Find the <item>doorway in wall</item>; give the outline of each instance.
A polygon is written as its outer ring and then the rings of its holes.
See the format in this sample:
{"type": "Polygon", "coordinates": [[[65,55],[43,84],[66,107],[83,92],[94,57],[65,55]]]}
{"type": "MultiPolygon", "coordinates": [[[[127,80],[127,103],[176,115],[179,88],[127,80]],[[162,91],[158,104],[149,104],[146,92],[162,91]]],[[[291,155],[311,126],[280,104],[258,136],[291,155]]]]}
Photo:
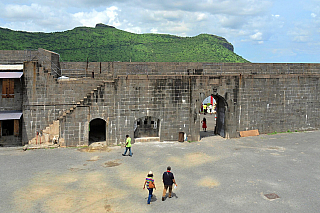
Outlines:
{"type": "Polygon", "coordinates": [[[223,137],[225,137],[225,111],[227,104],[224,98],[219,95],[211,95],[207,97],[201,102],[200,111],[200,139],[206,137],[214,136],[215,135],[219,135],[223,137]],[[206,128],[204,128],[204,121],[206,124],[206,128]]]}
{"type": "Polygon", "coordinates": [[[2,132],[2,136],[9,136],[14,134],[14,120],[3,120],[1,124],[2,129],[1,132],[2,132]]]}
{"type": "Polygon", "coordinates": [[[201,102],[200,113],[200,139],[206,137],[214,136],[215,134],[214,132],[216,124],[216,102],[213,96],[208,96],[201,102]]]}
{"type": "Polygon", "coordinates": [[[157,117],[146,116],[136,120],[134,125],[134,138],[153,137],[158,137],[160,136],[159,133],[160,119],[156,118],[157,117]]]}
{"type": "Polygon", "coordinates": [[[89,126],[89,146],[91,143],[98,142],[105,142],[106,140],[106,121],[102,119],[98,118],[91,120],[89,126]]]}

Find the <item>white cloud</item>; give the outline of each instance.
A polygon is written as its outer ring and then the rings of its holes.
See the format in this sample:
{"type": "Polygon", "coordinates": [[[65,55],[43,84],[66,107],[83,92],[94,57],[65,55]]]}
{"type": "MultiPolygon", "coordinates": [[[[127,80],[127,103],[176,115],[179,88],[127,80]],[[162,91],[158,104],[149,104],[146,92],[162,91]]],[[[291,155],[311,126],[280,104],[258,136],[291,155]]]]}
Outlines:
{"type": "Polygon", "coordinates": [[[5,6],[2,15],[4,18],[13,21],[22,21],[26,19],[36,19],[45,18],[47,14],[48,17],[49,16],[53,15],[52,11],[48,7],[44,7],[40,5],[36,4],[26,5],[14,5],[10,4],[5,6]]]}
{"type": "Polygon", "coordinates": [[[104,23],[117,27],[121,25],[119,22],[118,18],[118,14],[117,11],[120,11],[117,7],[113,6],[109,8],[107,8],[103,11],[101,11],[99,12],[93,9],[92,11],[88,12],[79,12],[74,14],[73,16],[74,20],[82,24],[82,26],[93,27],[98,23],[104,23]]]}
{"type": "Polygon", "coordinates": [[[262,40],[262,35],[264,35],[260,32],[259,32],[255,33],[255,34],[250,36],[251,39],[254,40],[262,40]]]}
{"type": "Polygon", "coordinates": [[[204,13],[198,13],[197,16],[196,20],[199,21],[203,21],[207,19],[207,15],[204,13]]]}
{"type": "MultiPolygon", "coordinates": [[[[320,11],[319,0],[311,0],[304,3],[293,0],[287,5],[274,0],[202,0],[198,1],[190,0],[115,0],[20,0],[6,1],[0,0],[0,27],[5,27],[16,30],[37,31],[47,32],[68,30],[78,26],[94,27],[98,23],[103,23],[114,26],[120,29],[135,33],[162,33],[183,36],[193,36],[203,33],[215,34],[224,37],[238,45],[243,46],[244,54],[248,48],[244,46],[253,46],[255,50],[256,46],[276,45],[276,48],[269,47],[270,49],[282,49],[278,46],[287,45],[283,50],[290,50],[290,46],[301,44],[301,48],[294,51],[298,53],[316,46],[320,41],[319,35],[320,31],[320,11]],[[304,7],[297,7],[303,5],[304,7]]],[[[320,50],[315,52],[320,54],[320,50]]]]}

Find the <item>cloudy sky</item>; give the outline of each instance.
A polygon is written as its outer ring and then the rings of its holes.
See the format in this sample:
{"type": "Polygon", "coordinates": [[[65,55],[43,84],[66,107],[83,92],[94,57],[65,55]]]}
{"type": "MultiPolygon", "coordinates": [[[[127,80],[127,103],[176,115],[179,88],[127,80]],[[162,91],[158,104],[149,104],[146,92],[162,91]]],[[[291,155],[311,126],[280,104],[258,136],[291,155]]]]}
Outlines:
{"type": "Polygon", "coordinates": [[[119,29],[135,33],[162,33],[183,36],[195,36],[201,33],[213,34],[224,37],[233,45],[237,54],[252,62],[303,62],[318,63],[320,54],[320,0],[116,0],[6,0],[0,0],[0,27],[32,32],[51,32],[68,30],[78,26],[94,27],[96,23],[102,23],[114,26],[119,29]]]}

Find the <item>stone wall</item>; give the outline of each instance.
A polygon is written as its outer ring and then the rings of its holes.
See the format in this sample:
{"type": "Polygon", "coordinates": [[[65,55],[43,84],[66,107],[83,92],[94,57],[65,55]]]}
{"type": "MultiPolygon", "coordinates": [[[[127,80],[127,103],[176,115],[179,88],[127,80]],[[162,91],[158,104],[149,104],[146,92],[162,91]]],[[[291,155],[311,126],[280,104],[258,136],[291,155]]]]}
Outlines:
{"type": "MultiPolygon", "coordinates": [[[[12,79],[14,82],[14,97],[8,98],[1,97],[0,100],[0,111],[22,111],[23,97],[23,76],[22,79],[12,79]]],[[[16,135],[15,133],[12,135],[6,135],[3,133],[2,126],[5,121],[1,121],[0,126],[0,134],[1,132],[0,139],[0,145],[3,146],[14,146],[21,145],[22,143],[22,133],[21,126],[22,128],[21,120],[12,121],[13,125],[15,123],[13,122],[18,122],[19,134],[16,135]]],[[[3,85],[3,79],[0,79],[0,88],[1,92],[0,94],[2,94],[3,85]]]]}
{"type": "Polygon", "coordinates": [[[79,78],[88,77],[92,78],[93,74],[94,78],[113,79],[113,62],[60,62],[61,70],[61,75],[66,76],[72,78],[79,78]]]}
{"type": "MultiPolygon", "coordinates": [[[[12,98],[0,98],[0,111],[9,111],[22,110],[23,96],[23,76],[22,79],[13,79],[14,81],[14,97],[12,98]]],[[[2,94],[3,84],[2,86],[3,80],[4,79],[0,79],[0,94],[2,94]]]]}
{"type": "Polygon", "coordinates": [[[212,63],[192,63],[180,62],[182,63],[174,62],[147,62],[143,63],[135,62],[113,62],[114,72],[114,76],[123,75],[137,75],[135,74],[144,75],[208,75],[212,76],[227,75],[275,75],[300,74],[319,74],[319,64],[310,64],[298,63],[294,64],[282,63],[267,63],[212,63]]]}
{"type": "Polygon", "coordinates": [[[320,99],[318,95],[320,90],[319,80],[319,76],[297,75],[299,76],[287,75],[281,75],[283,76],[270,77],[242,78],[240,82],[241,86],[239,90],[237,109],[239,112],[238,130],[259,129],[260,133],[267,133],[275,131],[280,132],[288,131],[316,129],[320,127],[320,123],[319,119],[320,113],[320,99]]]}
{"type": "Polygon", "coordinates": [[[25,75],[24,80],[25,89],[24,87],[24,103],[23,105],[24,125],[25,130],[23,139],[25,142],[30,140],[36,136],[36,132],[41,132],[54,121],[58,119],[61,115],[79,102],[91,91],[96,88],[98,84],[102,83],[104,81],[87,78],[63,80],[59,80],[53,76],[49,70],[45,67],[37,62],[24,62],[24,68],[25,75]]]}
{"type": "Polygon", "coordinates": [[[34,59],[38,54],[38,51],[36,50],[0,50],[0,64],[21,64],[25,61],[29,61],[34,59]]]}
{"type": "MultiPolygon", "coordinates": [[[[34,61],[24,61],[24,74],[22,82],[23,97],[22,142],[26,143],[36,136],[36,132],[45,130],[53,121],[60,120],[60,138],[64,139],[66,146],[88,145],[90,121],[98,117],[106,122],[106,140],[108,144],[117,144],[124,142],[126,133],[133,137],[136,121],[147,116],[160,119],[159,132],[161,141],[178,140],[179,132],[185,132],[188,136],[188,140],[199,140],[200,127],[199,112],[203,100],[212,94],[220,104],[218,133],[227,138],[238,136],[238,131],[257,129],[261,133],[315,129],[319,128],[320,107],[319,90],[320,64],[246,64],[222,63],[159,63],[99,62],[59,62],[59,54],[40,49],[33,56],[34,61]],[[58,80],[61,75],[70,76],[68,80],[58,80]]],[[[12,57],[12,61],[24,60],[26,52],[19,52],[16,59],[13,52],[2,52],[0,59],[6,60],[12,57]]],[[[20,105],[21,101],[15,100],[14,104],[0,103],[3,109],[11,106],[20,105]]]]}

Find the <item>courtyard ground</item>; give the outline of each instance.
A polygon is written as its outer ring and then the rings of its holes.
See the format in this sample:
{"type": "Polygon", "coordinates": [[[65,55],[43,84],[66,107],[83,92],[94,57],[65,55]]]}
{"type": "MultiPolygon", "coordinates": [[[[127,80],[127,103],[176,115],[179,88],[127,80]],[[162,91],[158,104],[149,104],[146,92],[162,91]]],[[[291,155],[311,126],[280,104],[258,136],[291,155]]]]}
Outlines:
{"type": "Polygon", "coordinates": [[[319,141],[320,131],[289,133],[232,139],[224,139],[218,136],[204,137],[200,142],[184,143],[174,142],[140,143],[133,144],[133,157],[121,156],[125,148],[117,147],[103,151],[89,152],[85,149],[67,148],[43,149],[22,151],[22,148],[0,148],[0,175],[1,181],[0,200],[0,212],[225,212],[319,212],[320,206],[320,145],[319,141]],[[162,188],[161,176],[169,164],[172,168],[178,187],[174,191],[173,198],[161,202],[162,188]],[[142,189],[146,175],[151,169],[154,173],[156,188],[151,205],[147,205],[147,191],[142,189]]]}

